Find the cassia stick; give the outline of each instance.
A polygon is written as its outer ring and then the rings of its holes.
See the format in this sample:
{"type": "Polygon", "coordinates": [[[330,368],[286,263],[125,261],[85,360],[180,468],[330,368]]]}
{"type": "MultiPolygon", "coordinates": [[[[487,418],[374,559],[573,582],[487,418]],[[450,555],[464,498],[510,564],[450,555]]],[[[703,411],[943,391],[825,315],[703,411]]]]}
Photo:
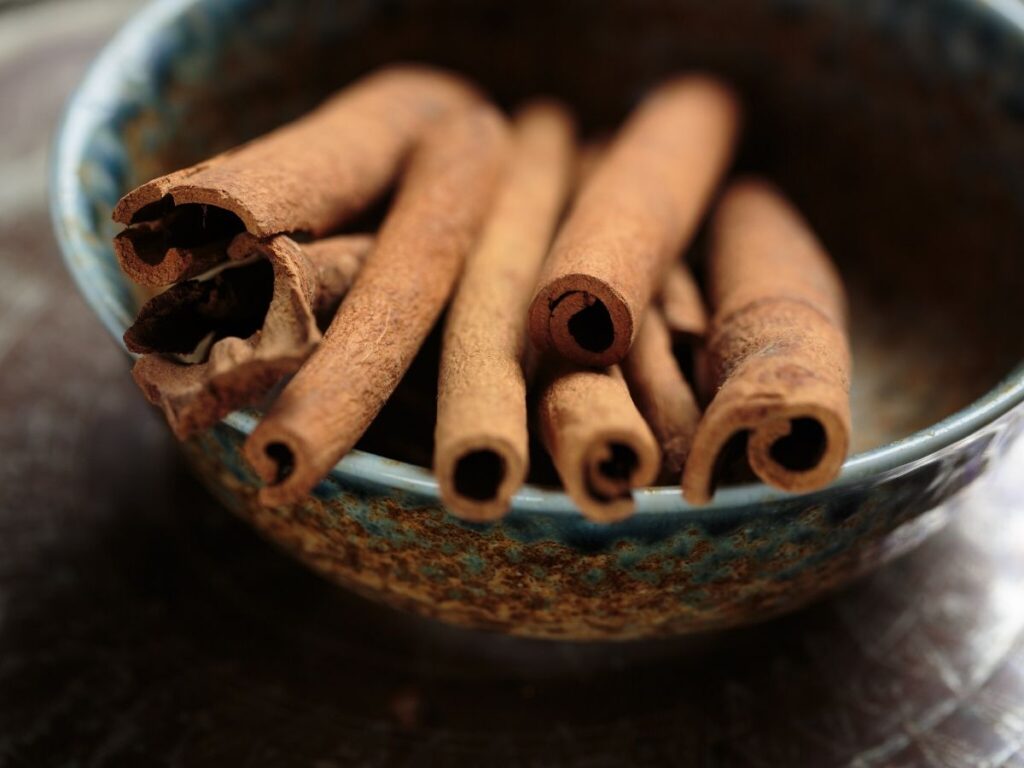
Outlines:
{"type": "Polygon", "coordinates": [[[653,483],[659,469],[660,457],[656,439],[631,399],[628,389],[617,367],[602,370],[576,367],[564,361],[548,359],[542,363],[539,375],[540,386],[537,396],[537,421],[542,442],[550,455],[567,493],[586,517],[598,522],[612,522],[624,519],[633,513],[635,506],[632,489],[653,483]]]}
{"type": "Polygon", "coordinates": [[[261,242],[244,233],[237,236],[228,249],[229,260],[206,275],[181,283],[148,301],[124,336],[128,348],[142,355],[133,366],[133,376],[149,401],[160,407],[176,436],[182,439],[211,426],[234,409],[257,404],[282,377],[295,372],[321,339],[316,319],[335,308],[372,247],[373,237],[365,235],[340,236],[301,246],[283,234],[261,242]]]}
{"type": "Polygon", "coordinates": [[[707,369],[715,394],[699,425],[684,474],[682,491],[689,502],[704,503],[714,494],[715,471],[726,446],[744,438],[748,466],[762,481],[789,491],[808,491],[825,485],[838,474],[847,452],[850,438],[850,354],[845,328],[846,303],[840,278],[827,255],[797,211],[769,184],[755,178],[734,183],[724,196],[712,221],[712,242],[707,267],[712,323],[707,345],[707,369]]]}
{"type": "Polygon", "coordinates": [[[629,349],[649,303],[666,269],[692,235],[719,179],[729,162],[738,128],[739,108],[735,97],[724,85],[705,76],[679,77],[660,86],[641,103],[590,174],[558,234],[539,281],[539,288],[529,310],[529,333],[534,344],[581,365],[605,366],[620,362],[629,349]]]}
{"type": "Polygon", "coordinates": [[[523,368],[525,333],[523,318],[568,191],[574,152],[572,122],[563,107],[541,101],[524,108],[515,122],[508,167],[480,239],[469,259],[447,316],[440,367],[434,466],[444,502],[455,515],[478,521],[494,520],[506,512],[510,497],[524,482],[528,467],[526,385],[523,368]]]}
{"type": "Polygon", "coordinates": [[[331,98],[313,112],[262,137],[196,165],[153,180],[128,193],[114,208],[113,219],[127,226],[114,240],[121,267],[134,282],[151,286],[166,286],[203,272],[224,259],[228,241],[243,230],[262,239],[282,232],[322,238],[371,203],[390,186],[417,140],[439,118],[479,97],[473,89],[455,76],[425,67],[395,66],[370,74],[331,98]]]}
{"type": "Polygon", "coordinates": [[[318,348],[284,390],[245,444],[245,455],[266,484],[259,496],[266,505],[299,501],[359,439],[397,385],[444,306],[487,214],[508,151],[508,131],[505,121],[493,108],[480,104],[453,115],[432,130],[415,153],[392,208],[380,230],[375,248],[318,348]]]}

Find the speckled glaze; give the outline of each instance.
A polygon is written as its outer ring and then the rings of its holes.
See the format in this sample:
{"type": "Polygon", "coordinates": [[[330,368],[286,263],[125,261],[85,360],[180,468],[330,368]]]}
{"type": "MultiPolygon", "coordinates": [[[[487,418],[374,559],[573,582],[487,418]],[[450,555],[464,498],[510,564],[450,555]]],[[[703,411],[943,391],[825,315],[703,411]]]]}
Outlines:
{"type": "Polygon", "coordinates": [[[872,342],[858,355],[857,342],[886,311],[854,313],[855,359],[867,363],[854,389],[855,418],[877,446],[851,457],[835,485],[818,493],[791,497],[760,486],[725,489],[707,508],[687,508],[675,487],[641,491],[635,518],[605,527],[580,518],[563,494],[532,487],[523,488],[506,520],[488,527],[463,523],[444,513],[428,471],[358,451],[343,460],[304,505],[264,510],[255,501],[256,480],[239,453],[254,416],[240,412],[184,447],[200,478],[223,503],[318,572],[372,599],[456,624],[534,637],[592,639],[671,635],[756,621],[797,607],[915,545],[944,522],[942,502],[980,476],[1019,429],[1024,373],[1019,366],[1019,311],[1010,318],[1007,297],[1019,295],[1016,261],[1024,200],[1024,140],[1024,10],[1015,1],[799,0],[644,0],[596,5],[577,2],[464,3],[447,0],[325,2],[284,0],[157,0],[105,49],[71,102],[55,147],[52,217],[68,266],[89,303],[118,342],[137,304],[112,255],[110,209],[125,189],[257,133],[308,107],[329,89],[380,63],[404,58],[434,61],[472,73],[507,103],[542,88],[573,101],[587,126],[607,125],[659,74],[695,64],[724,72],[746,91],[756,131],[749,143],[776,149],[740,162],[769,169],[809,212],[854,284],[863,282],[873,306],[898,308],[874,335],[889,340],[919,319],[922,332],[876,366],[872,342]],[[973,258],[965,270],[954,242],[936,223],[953,218],[934,209],[901,209],[916,188],[957,190],[973,258]],[[891,257],[908,249],[893,232],[916,244],[930,232],[928,262],[891,257]],[[956,379],[928,362],[952,357],[964,373],[956,379]],[[875,131],[886,141],[877,150],[862,137],[875,131]],[[821,180],[862,168],[838,185],[821,180]],[[882,187],[873,162],[894,175],[882,187]],[[955,331],[935,331],[951,315],[955,331]],[[949,307],[934,321],[926,309],[949,307]]]}

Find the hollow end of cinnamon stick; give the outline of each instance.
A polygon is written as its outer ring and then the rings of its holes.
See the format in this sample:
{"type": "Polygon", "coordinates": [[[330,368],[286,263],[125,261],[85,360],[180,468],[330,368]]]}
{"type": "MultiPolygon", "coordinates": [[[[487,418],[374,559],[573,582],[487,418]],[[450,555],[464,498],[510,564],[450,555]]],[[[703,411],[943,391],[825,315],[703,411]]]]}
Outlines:
{"type": "Polygon", "coordinates": [[[847,454],[849,445],[849,429],[842,416],[820,406],[792,406],[770,420],[763,421],[750,435],[748,445],[748,458],[755,473],[769,484],[796,492],[803,492],[823,487],[837,475],[847,454]]]}
{"type": "Polygon", "coordinates": [[[303,435],[301,425],[277,422],[272,432],[257,428],[245,443],[244,450],[246,460],[264,484],[259,490],[258,499],[265,506],[279,506],[294,503],[305,497],[320,481],[326,473],[319,468],[325,465],[331,466],[334,457],[327,457],[303,435]]]}
{"type": "Polygon", "coordinates": [[[625,356],[632,344],[634,331],[633,318],[628,306],[611,286],[589,275],[581,274],[568,274],[544,286],[532,301],[528,316],[529,332],[534,345],[540,350],[552,350],[565,359],[582,366],[605,367],[615,364],[625,356]]]}
{"type": "Polygon", "coordinates": [[[438,479],[442,501],[453,514],[463,519],[475,522],[490,522],[500,519],[507,511],[512,497],[525,481],[527,469],[523,451],[506,441],[493,437],[489,439],[467,440],[458,445],[447,446],[446,452],[435,457],[435,474],[438,479]]]}
{"type": "Polygon", "coordinates": [[[634,490],[652,484],[656,478],[660,461],[657,446],[653,438],[633,431],[605,430],[599,429],[589,435],[579,451],[570,449],[553,459],[567,493],[585,517],[599,523],[619,522],[631,516],[635,510],[634,490]]]}
{"type": "Polygon", "coordinates": [[[585,475],[588,493],[595,498],[610,502],[630,496],[632,488],[630,481],[639,464],[638,452],[630,445],[628,435],[617,435],[609,434],[589,447],[585,460],[586,468],[585,475]]]}
{"type": "Polygon", "coordinates": [[[114,237],[114,249],[122,270],[133,282],[150,287],[163,287],[191,278],[212,268],[227,259],[227,248],[232,239],[246,229],[242,220],[230,211],[203,204],[188,204],[174,207],[169,198],[144,208],[133,223],[114,237]]]}
{"type": "Polygon", "coordinates": [[[228,260],[202,276],[176,284],[146,303],[124,337],[130,350],[143,354],[133,367],[133,377],[150,402],[160,407],[176,436],[181,440],[216,423],[234,409],[257,404],[284,376],[294,373],[322,338],[314,314],[314,302],[320,294],[342,290],[340,278],[328,288],[321,285],[322,269],[337,264],[345,274],[358,268],[371,243],[364,236],[330,238],[317,244],[317,259],[308,259],[305,250],[287,236],[278,236],[262,241],[242,232],[227,247],[228,260]]]}
{"type": "Polygon", "coordinates": [[[714,395],[698,428],[683,476],[683,495],[692,503],[705,503],[713,496],[726,449],[745,439],[743,452],[750,471],[764,482],[789,492],[804,492],[823,487],[838,475],[849,448],[851,423],[849,393],[851,360],[845,325],[845,295],[837,271],[805,221],[772,184],[759,179],[744,179],[729,186],[712,220],[712,242],[708,257],[708,289],[713,312],[701,373],[714,395]]]}
{"type": "Polygon", "coordinates": [[[808,492],[825,486],[838,475],[849,449],[849,422],[845,413],[814,402],[796,402],[781,406],[756,406],[736,404],[730,407],[710,408],[703,421],[683,478],[683,496],[692,504],[705,504],[713,498],[727,461],[738,458],[726,455],[730,447],[739,445],[748,467],[758,479],[777,488],[794,493],[808,492]]]}
{"type": "Polygon", "coordinates": [[[575,368],[547,360],[541,370],[541,385],[537,400],[537,420],[542,441],[552,459],[566,492],[584,515],[595,522],[609,523],[619,521],[631,515],[635,508],[634,489],[651,484],[656,478],[662,461],[656,438],[634,404],[620,372],[616,368],[601,370],[575,368]]]}
{"type": "Polygon", "coordinates": [[[177,284],[149,300],[141,309],[133,324],[125,331],[123,338],[129,350],[138,354],[195,355],[202,346],[210,347],[217,340],[228,337],[248,338],[262,328],[272,301],[275,282],[273,264],[261,258],[248,262],[225,263],[225,268],[209,279],[203,280],[192,279],[177,284]]]}

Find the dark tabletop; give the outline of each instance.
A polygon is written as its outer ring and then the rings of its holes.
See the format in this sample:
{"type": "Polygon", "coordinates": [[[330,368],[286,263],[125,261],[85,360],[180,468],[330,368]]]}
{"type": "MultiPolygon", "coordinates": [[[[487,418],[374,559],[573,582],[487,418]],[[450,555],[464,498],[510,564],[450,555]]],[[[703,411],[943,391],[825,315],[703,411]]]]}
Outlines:
{"type": "Polygon", "coordinates": [[[44,206],[46,148],[59,109],[86,61],[135,3],[52,0],[0,6],[0,727],[0,766],[283,766],[410,765],[987,766],[1024,767],[1024,443],[1004,467],[950,509],[954,523],[914,553],[822,604],[760,627],[678,641],[593,647],[532,642],[458,631],[400,615],[348,595],[309,574],[215,505],[189,476],[169,436],[132,386],[124,358],[74,291],[59,261],[44,206]]]}

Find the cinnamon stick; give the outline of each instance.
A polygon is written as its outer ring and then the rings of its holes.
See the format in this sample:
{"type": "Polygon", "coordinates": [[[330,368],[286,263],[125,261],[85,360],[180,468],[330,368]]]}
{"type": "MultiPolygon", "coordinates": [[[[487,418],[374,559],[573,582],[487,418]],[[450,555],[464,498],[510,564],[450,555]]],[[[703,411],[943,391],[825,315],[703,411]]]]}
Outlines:
{"type": "Polygon", "coordinates": [[[470,256],[447,316],[440,365],[434,467],[443,501],[456,516],[478,521],[495,520],[506,512],[511,496],[524,482],[528,467],[526,388],[522,359],[526,336],[523,318],[568,191],[574,154],[572,122],[567,112],[558,105],[541,102],[524,108],[515,122],[508,168],[477,246],[470,256]]]}
{"type": "Polygon", "coordinates": [[[647,314],[635,341],[622,364],[622,371],[636,405],[656,436],[662,452],[662,474],[673,482],[678,482],[691,447],[701,411],[690,386],[684,377],[673,353],[671,336],[660,311],[653,307],[647,314]]]}
{"type": "Polygon", "coordinates": [[[683,493],[693,503],[708,502],[714,491],[715,471],[728,445],[744,444],[748,465],[762,481],[788,491],[807,491],[823,486],[837,476],[848,450],[850,435],[850,354],[845,328],[846,303],[840,278],[829,258],[800,215],[773,186],[759,179],[749,179],[731,185],[713,217],[708,268],[709,298],[713,313],[707,348],[708,371],[716,392],[698,428],[683,479],[683,493]]]}
{"type": "Polygon", "coordinates": [[[706,403],[710,398],[706,391],[701,388],[701,373],[704,367],[704,344],[709,322],[705,305],[700,289],[688,264],[683,260],[674,260],[666,273],[658,303],[670,336],[672,353],[681,372],[698,404],[706,403]]]}
{"type": "Polygon", "coordinates": [[[664,277],[660,295],[660,305],[665,324],[674,341],[693,346],[699,344],[707,333],[708,317],[700,289],[689,267],[684,260],[677,260],[672,261],[664,277]]]}
{"type": "Polygon", "coordinates": [[[129,350],[142,354],[133,367],[133,376],[149,401],[160,407],[176,436],[181,440],[211,426],[235,409],[256,404],[281,378],[294,372],[321,339],[316,317],[335,308],[373,245],[373,237],[362,235],[336,237],[300,246],[284,234],[261,242],[244,232],[233,240],[227,251],[229,260],[205,275],[178,284],[147,302],[124,337],[129,350]]]}
{"type": "Polygon", "coordinates": [[[283,233],[299,233],[311,237],[323,237],[372,202],[391,184],[412,146],[438,118],[478,97],[471,87],[453,75],[423,67],[401,66],[377,71],[340,92],[311,113],[260,138],[194,166],[153,180],[128,193],[115,207],[112,218],[126,226],[113,243],[123,270],[134,282],[152,286],[169,285],[203,272],[224,259],[227,243],[242,230],[261,238],[283,233]]]}
{"type": "Polygon", "coordinates": [[[618,367],[603,369],[577,368],[566,362],[548,359],[542,368],[537,403],[537,418],[541,439],[553,462],[567,493],[585,516],[597,522],[614,522],[630,516],[636,507],[631,490],[653,483],[661,461],[655,437],[634,404],[618,367]]]}
{"type": "Polygon", "coordinates": [[[500,175],[509,143],[505,120],[490,106],[477,105],[450,117],[430,132],[414,155],[393,206],[379,232],[377,244],[319,346],[285,389],[245,444],[245,455],[266,485],[259,494],[264,504],[281,504],[300,500],[355,444],[395,388],[447,301],[466,256],[475,243],[500,175]]]}
{"type": "Polygon", "coordinates": [[[313,305],[313,310],[320,328],[327,329],[342,300],[350,288],[373,248],[374,236],[366,234],[354,234],[326,238],[302,244],[302,250],[315,271],[317,290],[313,305]]]}
{"type": "Polygon", "coordinates": [[[692,235],[718,181],[729,162],[738,129],[739,109],[735,96],[722,84],[708,77],[690,76],[667,81],[653,92],[636,109],[587,180],[554,243],[529,312],[529,333],[534,344],[582,365],[605,366],[620,362],[628,351],[653,294],[672,258],[676,258],[692,235]]]}
{"type": "Polygon", "coordinates": [[[572,187],[574,191],[578,190],[587,182],[599,165],[600,161],[606,153],[608,145],[608,137],[600,137],[586,141],[578,150],[572,187]]]}

